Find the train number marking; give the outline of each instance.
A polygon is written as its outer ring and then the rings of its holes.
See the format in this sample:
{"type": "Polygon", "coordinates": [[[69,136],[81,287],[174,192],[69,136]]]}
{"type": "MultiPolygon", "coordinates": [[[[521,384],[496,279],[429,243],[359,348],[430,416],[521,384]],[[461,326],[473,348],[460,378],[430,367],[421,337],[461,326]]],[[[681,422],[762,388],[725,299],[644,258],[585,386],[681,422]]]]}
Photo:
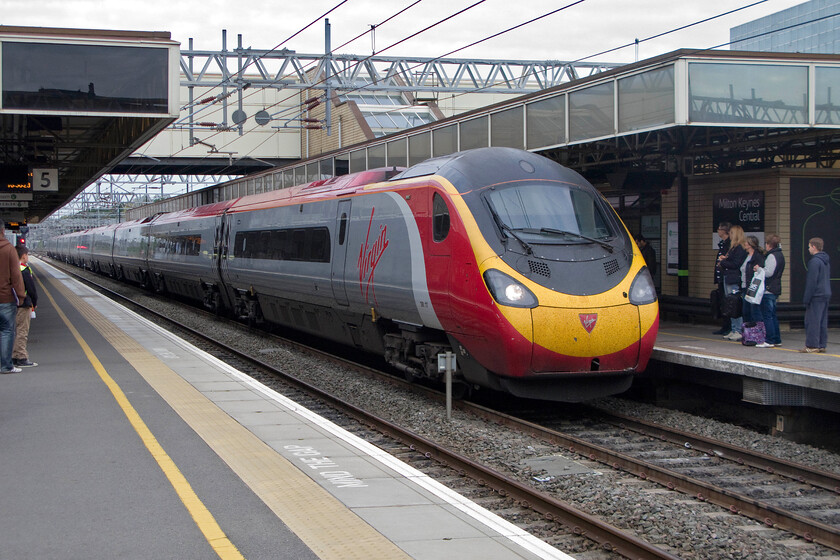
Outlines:
{"type": "Polygon", "coordinates": [[[598,316],[597,313],[583,313],[578,315],[582,325],[587,332],[590,334],[596,325],[598,316]]]}
{"type": "MultiPolygon", "coordinates": [[[[369,293],[372,285],[376,268],[384,252],[388,246],[389,242],[387,238],[387,225],[383,224],[379,226],[379,234],[373,245],[369,245],[371,231],[375,209],[374,207],[371,212],[370,220],[365,241],[361,247],[358,261],[360,290],[364,295],[367,303],[370,303],[369,293]]],[[[375,288],[371,295],[376,303],[375,288]]]]}

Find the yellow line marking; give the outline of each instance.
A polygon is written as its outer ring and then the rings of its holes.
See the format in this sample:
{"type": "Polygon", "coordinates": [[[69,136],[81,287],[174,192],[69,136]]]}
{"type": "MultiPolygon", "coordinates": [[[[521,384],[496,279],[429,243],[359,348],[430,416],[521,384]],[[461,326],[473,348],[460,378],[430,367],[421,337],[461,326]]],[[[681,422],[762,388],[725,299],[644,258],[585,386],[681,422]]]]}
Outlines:
{"type": "Polygon", "coordinates": [[[38,283],[82,349],[99,376],[109,389],[131,424],[172,485],[176,492],[210,545],[222,560],[236,560],[244,558],[233,543],[229,540],[212,515],[193,490],[189,483],[156,439],[151,431],[131,404],[119,386],[107,372],[92,350],[59,307],[52,295],[42,282],[38,283]]]}

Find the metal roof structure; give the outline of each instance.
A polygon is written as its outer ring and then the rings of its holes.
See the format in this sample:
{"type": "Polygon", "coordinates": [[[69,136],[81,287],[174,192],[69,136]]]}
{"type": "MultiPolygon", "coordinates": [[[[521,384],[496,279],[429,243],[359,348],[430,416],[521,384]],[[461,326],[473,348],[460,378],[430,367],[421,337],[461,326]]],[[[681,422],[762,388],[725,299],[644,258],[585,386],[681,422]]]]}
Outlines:
{"type": "Polygon", "coordinates": [[[178,43],[171,40],[168,32],[113,31],[0,26],[0,173],[4,180],[0,186],[0,216],[7,221],[41,221],[112,168],[178,117],[178,43]],[[21,170],[32,172],[28,184],[20,179],[21,170]]]}
{"type": "Polygon", "coordinates": [[[667,189],[677,174],[699,174],[773,167],[833,167],[840,156],[840,103],[831,94],[840,90],[840,55],[740,52],[683,49],[418,127],[314,157],[296,164],[250,175],[213,187],[132,210],[132,218],[322,179],[332,175],[386,166],[408,166],[433,157],[475,147],[504,146],[536,151],[586,175],[591,181],[617,189],[667,189]]]}

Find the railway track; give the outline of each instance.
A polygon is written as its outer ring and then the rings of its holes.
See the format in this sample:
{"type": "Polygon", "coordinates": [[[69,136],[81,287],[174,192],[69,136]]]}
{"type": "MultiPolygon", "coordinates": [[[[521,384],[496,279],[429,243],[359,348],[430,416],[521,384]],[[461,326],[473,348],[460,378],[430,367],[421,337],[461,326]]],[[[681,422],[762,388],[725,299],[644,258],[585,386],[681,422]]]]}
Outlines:
{"type": "Polygon", "coordinates": [[[505,414],[468,405],[471,411],[495,422],[500,422],[566,448],[572,453],[630,473],[642,479],[656,482],[666,487],[724,507],[732,513],[747,516],[770,527],[788,531],[808,540],[840,551],[840,475],[816,469],[701,436],[632,418],[594,409],[587,415],[588,421],[558,422],[553,415],[524,410],[505,414]]]}
{"type": "MultiPolygon", "coordinates": [[[[458,409],[536,437],[584,458],[690,496],[699,501],[716,504],[732,514],[750,517],[766,526],[795,534],[808,540],[840,551],[840,476],[730,445],[726,443],[631,418],[592,409],[584,416],[589,420],[557,421],[557,415],[544,410],[524,409],[503,412],[468,402],[457,402],[458,409]]],[[[306,386],[301,389],[365,424],[403,443],[410,451],[449,467],[460,476],[468,476],[491,488],[496,495],[513,500],[521,507],[531,509],[599,543],[603,550],[610,550],[629,558],[669,558],[674,556],[630,534],[615,528],[519,481],[510,478],[387,421],[382,421],[315,388],[306,386]]],[[[238,357],[262,367],[272,368],[247,356],[238,357]]],[[[413,386],[414,390],[429,393],[421,387],[413,386]]],[[[391,378],[390,382],[403,385],[402,381],[391,378]]]]}

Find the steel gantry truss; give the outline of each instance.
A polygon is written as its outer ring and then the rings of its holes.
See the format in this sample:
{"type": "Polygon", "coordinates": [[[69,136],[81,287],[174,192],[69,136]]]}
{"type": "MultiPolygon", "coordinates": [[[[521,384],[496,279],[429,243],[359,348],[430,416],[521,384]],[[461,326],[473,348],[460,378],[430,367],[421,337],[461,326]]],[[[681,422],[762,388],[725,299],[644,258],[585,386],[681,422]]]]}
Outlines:
{"type": "Polygon", "coordinates": [[[326,79],[329,75],[331,89],[357,90],[363,83],[365,91],[456,93],[475,90],[484,93],[522,94],[558,85],[620,66],[620,64],[579,62],[408,57],[300,54],[286,50],[276,51],[237,48],[231,51],[211,51],[189,50],[181,52],[182,86],[219,87],[225,81],[232,85],[247,83],[252,87],[307,89],[326,89],[326,79]]]}

